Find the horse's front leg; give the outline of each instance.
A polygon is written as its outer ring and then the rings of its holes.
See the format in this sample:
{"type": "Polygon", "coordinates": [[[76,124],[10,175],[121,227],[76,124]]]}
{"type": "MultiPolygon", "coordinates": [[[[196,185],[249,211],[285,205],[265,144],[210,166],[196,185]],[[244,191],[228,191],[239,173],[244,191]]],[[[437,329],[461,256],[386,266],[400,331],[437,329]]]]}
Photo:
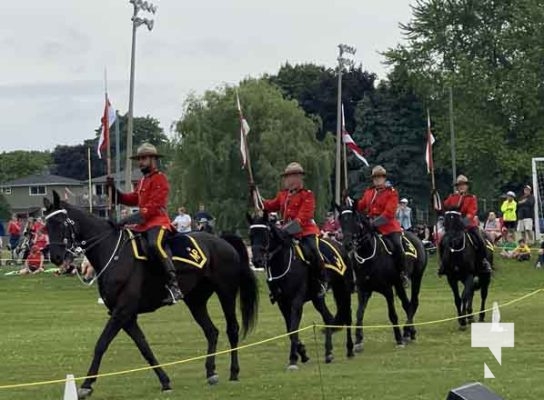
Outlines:
{"type": "Polygon", "coordinates": [[[458,317],[458,322],[460,326],[460,329],[464,329],[466,326],[466,320],[463,316],[461,306],[462,301],[461,298],[457,281],[453,278],[449,276],[448,277],[448,284],[449,284],[452,291],[457,312],[458,317]]]}
{"type": "Polygon", "coordinates": [[[394,295],[392,287],[387,287],[383,293],[386,299],[388,311],[388,315],[389,319],[393,326],[394,336],[398,347],[404,347],[404,342],[402,336],[400,327],[398,325],[398,317],[395,306],[395,302],[394,295]]]}
{"type": "Polygon", "coordinates": [[[357,326],[355,334],[356,340],[354,348],[356,352],[363,352],[364,340],[363,325],[364,315],[368,302],[372,294],[372,291],[367,291],[358,286],[358,306],[356,314],[356,326],[357,326]]]}
{"type": "MultiPolygon", "coordinates": [[[[466,317],[471,313],[473,296],[474,296],[474,277],[472,274],[468,274],[464,282],[464,287],[462,295],[462,315],[466,317]]],[[[469,323],[470,317],[466,318],[469,323]]]]}
{"type": "MultiPolygon", "coordinates": [[[[157,366],[159,364],[148,343],[143,332],[140,327],[137,321],[137,317],[134,317],[133,319],[126,323],[123,329],[135,343],[142,355],[151,366],[157,366]]],[[[156,367],[154,371],[158,378],[161,384],[161,391],[170,391],[171,389],[169,377],[161,367],[156,367]]]]}
{"type": "Polygon", "coordinates": [[[489,287],[490,281],[490,276],[488,275],[489,276],[480,277],[480,290],[481,300],[479,318],[479,322],[484,322],[485,318],[485,313],[486,301],[488,294],[489,287]]]}
{"type": "MultiPolygon", "coordinates": [[[[320,314],[325,325],[332,325],[334,322],[334,318],[330,312],[325,302],[324,297],[315,297],[311,300],[315,308],[320,314]]],[[[332,352],[332,328],[326,327],[324,331],[325,335],[325,362],[328,363],[332,362],[334,358],[332,352]]]]}
{"type": "Polygon", "coordinates": [[[304,300],[299,295],[290,302],[281,302],[280,307],[286,323],[287,332],[292,334],[289,335],[290,341],[290,349],[288,370],[297,370],[298,368],[297,364],[298,360],[298,352],[300,344],[298,332],[302,316],[302,312],[304,300]]]}
{"type": "Polygon", "coordinates": [[[399,284],[395,284],[395,291],[401,302],[401,304],[406,315],[406,322],[403,328],[403,337],[406,341],[411,339],[411,333],[413,321],[413,315],[411,303],[407,296],[406,291],[402,284],[398,283],[399,284]]]}
{"type": "Polygon", "coordinates": [[[86,378],[78,391],[78,399],[84,399],[91,395],[93,390],[92,387],[97,378],[95,377],[98,373],[102,358],[112,340],[115,338],[126,322],[126,320],[121,319],[114,311],[105,326],[95,346],[93,359],[87,373],[88,378],[86,378]]]}

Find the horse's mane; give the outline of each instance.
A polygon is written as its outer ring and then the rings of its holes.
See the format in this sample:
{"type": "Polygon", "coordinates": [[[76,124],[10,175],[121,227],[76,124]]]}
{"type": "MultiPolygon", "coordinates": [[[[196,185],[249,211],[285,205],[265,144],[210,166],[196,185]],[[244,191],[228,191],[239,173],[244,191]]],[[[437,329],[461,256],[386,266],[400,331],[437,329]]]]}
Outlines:
{"type": "Polygon", "coordinates": [[[103,230],[108,228],[108,227],[113,229],[113,226],[106,220],[92,214],[86,210],[79,207],[71,204],[65,201],[60,201],[60,208],[66,209],[72,217],[76,219],[81,224],[86,225],[87,229],[92,228],[90,229],[103,230]]]}

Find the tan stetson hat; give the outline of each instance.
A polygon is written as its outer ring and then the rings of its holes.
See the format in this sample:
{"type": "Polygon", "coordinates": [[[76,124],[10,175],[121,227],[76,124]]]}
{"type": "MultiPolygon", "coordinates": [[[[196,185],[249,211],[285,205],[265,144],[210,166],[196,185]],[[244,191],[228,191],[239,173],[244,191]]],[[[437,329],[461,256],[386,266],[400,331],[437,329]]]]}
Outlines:
{"type": "Polygon", "coordinates": [[[141,157],[152,156],[159,158],[164,156],[161,154],[159,154],[155,146],[149,143],[142,143],[138,148],[136,153],[137,154],[130,157],[132,159],[137,159],[141,157]]]}
{"type": "Polygon", "coordinates": [[[456,186],[460,185],[461,184],[469,184],[470,182],[467,177],[463,175],[459,175],[456,180],[456,186]]]}
{"type": "Polygon", "coordinates": [[[371,177],[373,178],[379,176],[383,176],[383,177],[387,176],[387,173],[385,168],[380,165],[373,167],[371,177]]]}
{"type": "Polygon", "coordinates": [[[285,169],[282,175],[284,177],[290,175],[304,175],[304,170],[302,166],[297,162],[291,162],[285,169]]]}

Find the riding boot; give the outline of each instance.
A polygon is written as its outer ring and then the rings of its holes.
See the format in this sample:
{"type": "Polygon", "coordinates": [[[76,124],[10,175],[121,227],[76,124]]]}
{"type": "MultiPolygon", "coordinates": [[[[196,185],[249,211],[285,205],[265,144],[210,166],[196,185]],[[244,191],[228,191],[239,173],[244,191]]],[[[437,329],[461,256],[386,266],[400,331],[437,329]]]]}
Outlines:
{"type": "Polygon", "coordinates": [[[178,284],[176,272],[174,264],[170,258],[162,258],[161,262],[165,272],[168,278],[168,282],[165,286],[169,294],[163,299],[163,304],[172,305],[179,301],[183,299],[183,294],[180,289],[178,284]]]}
{"type": "Polygon", "coordinates": [[[409,279],[406,273],[406,258],[404,250],[402,243],[402,234],[391,234],[390,238],[393,243],[394,249],[393,247],[395,261],[403,287],[409,287],[409,279]]]}

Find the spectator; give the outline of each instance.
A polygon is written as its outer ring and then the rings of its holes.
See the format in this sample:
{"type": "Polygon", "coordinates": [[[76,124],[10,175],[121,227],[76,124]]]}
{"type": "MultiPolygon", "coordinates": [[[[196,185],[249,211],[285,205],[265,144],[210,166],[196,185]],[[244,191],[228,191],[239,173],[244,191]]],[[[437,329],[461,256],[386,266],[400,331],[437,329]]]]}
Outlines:
{"type": "Polygon", "coordinates": [[[31,249],[29,254],[25,261],[24,267],[18,273],[22,275],[31,274],[36,274],[40,272],[43,272],[44,256],[42,252],[38,247],[34,245],[31,249]]]}
{"type": "Polygon", "coordinates": [[[203,203],[200,203],[198,212],[195,215],[195,220],[198,222],[202,220],[203,219],[209,222],[213,220],[214,218],[206,211],[205,206],[203,203]]]}
{"type": "Polygon", "coordinates": [[[213,229],[213,219],[212,215],[207,212],[203,203],[199,203],[199,211],[195,215],[195,219],[197,223],[197,230],[212,233],[213,229]]]}
{"type": "Polygon", "coordinates": [[[487,237],[490,241],[494,244],[501,238],[502,234],[500,221],[499,220],[494,212],[490,212],[484,226],[484,230],[487,237]]]}
{"type": "Polygon", "coordinates": [[[0,219],[0,252],[3,248],[3,236],[5,236],[5,230],[3,222],[0,219]]]}
{"type": "Polygon", "coordinates": [[[45,225],[41,217],[38,217],[33,224],[32,229],[34,233],[35,233],[39,232],[42,228],[45,228],[45,225]]]}
{"type": "Polygon", "coordinates": [[[13,258],[13,253],[19,242],[21,235],[21,231],[22,229],[21,224],[16,215],[14,214],[8,225],[9,245],[12,252],[12,256],[13,258]]]}
{"type": "Polygon", "coordinates": [[[70,253],[66,253],[65,257],[56,275],[70,275],[68,276],[74,275],[77,273],[76,268],[74,264],[74,256],[70,253]]]}
{"type": "Polygon", "coordinates": [[[513,234],[507,234],[506,239],[506,240],[503,245],[501,253],[500,252],[501,257],[506,258],[512,258],[512,254],[513,252],[516,248],[516,243],[515,245],[513,234]]]}
{"type": "Polygon", "coordinates": [[[514,250],[512,254],[515,259],[519,261],[526,261],[530,259],[530,251],[531,251],[529,247],[526,243],[524,239],[520,239],[518,242],[518,245],[514,250]]]}
{"type": "Polygon", "coordinates": [[[408,200],[404,197],[400,202],[396,212],[396,218],[399,222],[403,230],[407,231],[411,230],[412,226],[411,217],[411,213],[412,211],[410,207],[408,207],[408,200]]]}
{"type": "Polygon", "coordinates": [[[503,220],[504,224],[508,231],[508,233],[512,233],[516,230],[517,213],[516,215],[517,208],[517,204],[515,200],[515,195],[512,191],[508,191],[506,195],[507,196],[506,200],[502,203],[501,207],[501,211],[503,215],[503,220]]]}
{"type": "Polygon", "coordinates": [[[523,193],[520,198],[517,204],[517,217],[518,219],[517,230],[519,237],[524,239],[528,244],[534,244],[533,223],[534,208],[535,200],[533,194],[530,192],[532,191],[531,186],[527,185],[523,188],[523,193]]]}
{"type": "Polygon", "coordinates": [[[42,252],[47,247],[49,243],[49,239],[47,233],[45,233],[45,226],[43,226],[43,227],[39,229],[40,230],[36,232],[34,240],[34,244],[39,247],[42,252]]]}
{"type": "Polygon", "coordinates": [[[331,238],[335,237],[338,232],[340,228],[340,227],[339,223],[335,217],[333,212],[328,212],[327,215],[326,220],[321,229],[321,233],[323,237],[330,238],[331,238]]]}
{"type": "Polygon", "coordinates": [[[186,211],[185,207],[180,207],[178,210],[178,214],[174,220],[173,223],[179,233],[187,233],[191,232],[191,225],[192,221],[190,215],[187,214],[186,211]]]}
{"type": "Polygon", "coordinates": [[[537,262],[535,266],[537,268],[542,268],[542,267],[544,264],[544,241],[542,241],[540,247],[540,248],[538,251],[538,258],[537,262]]]}

